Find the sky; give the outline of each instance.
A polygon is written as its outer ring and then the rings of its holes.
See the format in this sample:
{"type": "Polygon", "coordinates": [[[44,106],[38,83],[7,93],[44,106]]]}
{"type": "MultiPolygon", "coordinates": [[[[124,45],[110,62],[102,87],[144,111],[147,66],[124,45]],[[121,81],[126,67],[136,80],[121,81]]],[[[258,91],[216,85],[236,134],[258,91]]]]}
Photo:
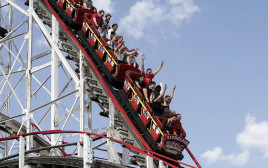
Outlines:
{"type": "MultiPolygon", "coordinates": [[[[128,48],[141,48],[140,54],[146,54],[145,67],[150,67],[154,70],[158,68],[163,59],[164,66],[154,79],[158,83],[162,82],[168,85],[167,93],[170,93],[175,84],[176,90],[170,108],[178,113],[182,113],[182,123],[190,143],[189,147],[202,166],[206,168],[250,168],[254,167],[265,168],[268,164],[268,69],[267,65],[268,61],[268,13],[267,9],[268,1],[262,0],[204,0],[200,1],[194,0],[94,0],[93,5],[112,14],[111,23],[118,23],[119,27],[118,34],[123,35],[128,48]]],[[[45,50],[43,46],[48,46],[46,40],[35,31],[35,45],[34,52],[45,50]]],[[[185,150],[183,162],[195,165],[185,150]]],[[[141,64],[141,57],[138,55],[137,62],[141,64]]]]}
{"type": "MultiPolygon", "coordinates": [[[[267,8],[268,2],[264,0],[226,0],[222,1],[216,0],[204,0],[200,1],[188,0],[130,0],[126,1],[120,0],[100,0],[92,2],[98,9],[102,9],[113,14],[111,22],[119,24],[119,34],[123,34],[128,48],[141,48],[140,54],[146,54],[145,66],[156,70],[160,65],[162,59],[165,63],[164,67],[155,78],[156,82],[168,83],[168,93],[172,91],[173,85],[177,86],[174,98],[171,105],[171,109],[182,114],[182,122],[187,134],[187,138],[191,143],[189,147],[203,167],[210,168],[221,168],[225,167],[234,168],[267,167],[268,163],[268,78],[268,46],[268,13],[267,8]]],[[[185,152],[185,163],[192,163],[185,152]]],[[[141,63],[140,56],[137,62],[141,63]]]]}

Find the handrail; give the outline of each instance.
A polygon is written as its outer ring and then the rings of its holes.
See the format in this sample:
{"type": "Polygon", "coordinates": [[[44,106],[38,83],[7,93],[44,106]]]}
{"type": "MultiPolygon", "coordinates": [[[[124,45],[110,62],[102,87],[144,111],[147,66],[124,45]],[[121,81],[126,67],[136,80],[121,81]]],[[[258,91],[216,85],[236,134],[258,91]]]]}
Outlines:
{"type": "Polygon", "coordinates": [[[139,97],[130,83],[128,81],[128,84],[134,93],[137,97],[141,103],[143,107],[147,112],[149,116],[155,125],[156,125],[162,136],[164,135],[162,131],[159,127],[157,123],[155,121],[151,115],[148,111],[147,109],[139,97]]]}
{"type": "Polygon", "coordinates": [[[76,7],[72,5],[70,1],[69,0],[65,0],[75,9],[76,9],[76,7]]]}
{"type": "Polygon", "coordinates": [[[95,37],[102,46],[103,48],[109,56],[113,61],[115,64],[116,66],[117,64],[117,63],[110,54],[99,39],[89,25],[86,23],[86,24],[95,37]]]}

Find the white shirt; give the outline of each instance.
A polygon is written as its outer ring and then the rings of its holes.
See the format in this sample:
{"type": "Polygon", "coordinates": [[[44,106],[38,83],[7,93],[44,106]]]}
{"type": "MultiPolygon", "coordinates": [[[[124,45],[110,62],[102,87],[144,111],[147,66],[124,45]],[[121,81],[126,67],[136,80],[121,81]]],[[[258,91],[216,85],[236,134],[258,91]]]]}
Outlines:
{"type": "Polygon", "coordinates": [[[110,30],[109,28],[106,38],[110,40],[111,40],[111,34],[116,32],[111,28],[110,30]]]}

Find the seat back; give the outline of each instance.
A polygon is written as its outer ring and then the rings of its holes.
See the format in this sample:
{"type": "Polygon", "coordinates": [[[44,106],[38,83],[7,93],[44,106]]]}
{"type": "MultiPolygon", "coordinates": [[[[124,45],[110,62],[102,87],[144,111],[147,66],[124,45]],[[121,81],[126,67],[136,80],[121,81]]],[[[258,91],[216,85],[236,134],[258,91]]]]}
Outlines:
{"type": "Polygon", "coordinates": [[[149,115],[149,113],[152,117],[153,112],[150,106],[147,102],[144,103],[145,107],[146,108],[142,107],[141,110],[141,112],[140,117],[145,126],[146,126],[150,123],[151,119],[149,115]]]}
{"type": "Polygon", "coordinates": [[[136,78],[140,77],[141,74],[138,72],[132,71],[128,70],[130,71],[126,71],[125,76],[124,85],[123,87],[125,91],[129,98],[131,96],[132,90],[130,88],[129,83],[133,88],[135,84],[134,81],[136,78]]]}
{"type": "Polygon", "coordinates": [[[160,139],[161,135],[160,129],[161,131],[163,128],[162,122],[164,118],[163,117],[155,116],[154,118],[155,124],[153,121],[151,125],[150,133],[155,141],[158,141],[160,139]]]}
{"type": "Polygon", "coordinates": [[[133,91],[132,96],[130,101],[133,107],[136,111],[139,111],[141,107],[141,101],[143,101],[143,96],[138,88],[135,87],[134,89],[135,93],[133,91]]]}
{"type": "Polygon", "coordinates": [[[98,43],[98,47],[97,52],[100,57],[100,58],[104,60],[105,57],[107,53],[106,54],[105,48],[107,51],[108,45],[106,41],[106,38],[102,37],[101,36],[100,40],[102,44],[98,43]]]}
{"type": "Polygon", "coordinates": [[[90,30],[89,35],[89,42],[96,50],[98,42],[97,39],[98,37],[99,39],[99,33],[97,27],[94,25],[92,25],[90,26],[93,32],[93,34],[90,30]],[[96,34],[97,38],[95,37],[96,34]]]}

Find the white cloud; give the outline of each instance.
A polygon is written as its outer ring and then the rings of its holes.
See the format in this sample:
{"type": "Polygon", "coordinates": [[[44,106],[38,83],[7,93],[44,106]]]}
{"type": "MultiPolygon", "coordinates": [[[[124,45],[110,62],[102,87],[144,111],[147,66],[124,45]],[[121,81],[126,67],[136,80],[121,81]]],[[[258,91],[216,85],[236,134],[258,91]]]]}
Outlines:
{"type": "Polygon", "coordinates": [[[222,148],[218,147],[216,147],[212,150],[209,150],[202,154],[201,157],[202,159],[206,159],[208,164],[211,164],[215,162],[220,159],[220,158],[222,154],[222,148]]]}
{"type": "Polygon", "coordinates": [[[93,6],[95,6],[99,12],[99,10],[104,10],[106,14],[107,13],[112,13],[114,10],[114,1],[113,4],[111,0],[95,0],[97,1],[93,1],[93,6]]]}
{"type": "Polygon", "coordinates": [[[217,162],[218,161],[227,161],[233,164],[238,165],[243,165],[247,163],[250,153],[249,151],[245,150],[241,153],[236,155],[234,154],[227,155],[223,155],[223,151],[221,147],[215,147],[214,149],[206,151],[206,152],[201,155],[201,158],[205,160],[206,160],[207,164],[212,164],[217,162]]]}
{"type": "Polygon", "coordinates": [[[193,14],[199,11],[199,7],[193,3],[193,0],[171,0],[167,1],[153,0],[142,0],[137,2],[129,9],[129,14],[121,19],[119,24],[120,30],[137,39],[142,38],[146,38],[146,34],[152,34],[156,36],[161,33],[161,30],[170,31],[171,28],[174,32],[180,26],[182,22],[191,18],[193,14]]]}
{"type": "Polygon", "coordinates": [[[261,122],[256,122],[256,118],[248,114],[245,119],[245,126],[243,131],[237,134],[236,139],[237,144],[241,147],[242,151],[240,154],[235,154],[223,155],[223,149],[220,147],[215,147],[214,149],[204,152],[201,156],[202,159],[206,160],[207,164],[212,164],[217,162],[218,161],[226,161],[232,164],[237,165],[246,165],[249,159],[251,149],[256,149],[262,153],[263,153],[263,158],[268,158],[268,122],[263,121],[261,122]]]}
{"type": "Polygon", "coordinates": [[[246,121],[246,125],[243,131],[244,132],[239,133],[236,138],[237,143],[243,148],[246,149],[257,149],[262,152],[263,152],[263,156],[264,158],[268,158],[268,122],[263,121],[261,122],[256,122],[256,118],[252,116],[248,115],[247,116],[245,120],[246,121]]]}

